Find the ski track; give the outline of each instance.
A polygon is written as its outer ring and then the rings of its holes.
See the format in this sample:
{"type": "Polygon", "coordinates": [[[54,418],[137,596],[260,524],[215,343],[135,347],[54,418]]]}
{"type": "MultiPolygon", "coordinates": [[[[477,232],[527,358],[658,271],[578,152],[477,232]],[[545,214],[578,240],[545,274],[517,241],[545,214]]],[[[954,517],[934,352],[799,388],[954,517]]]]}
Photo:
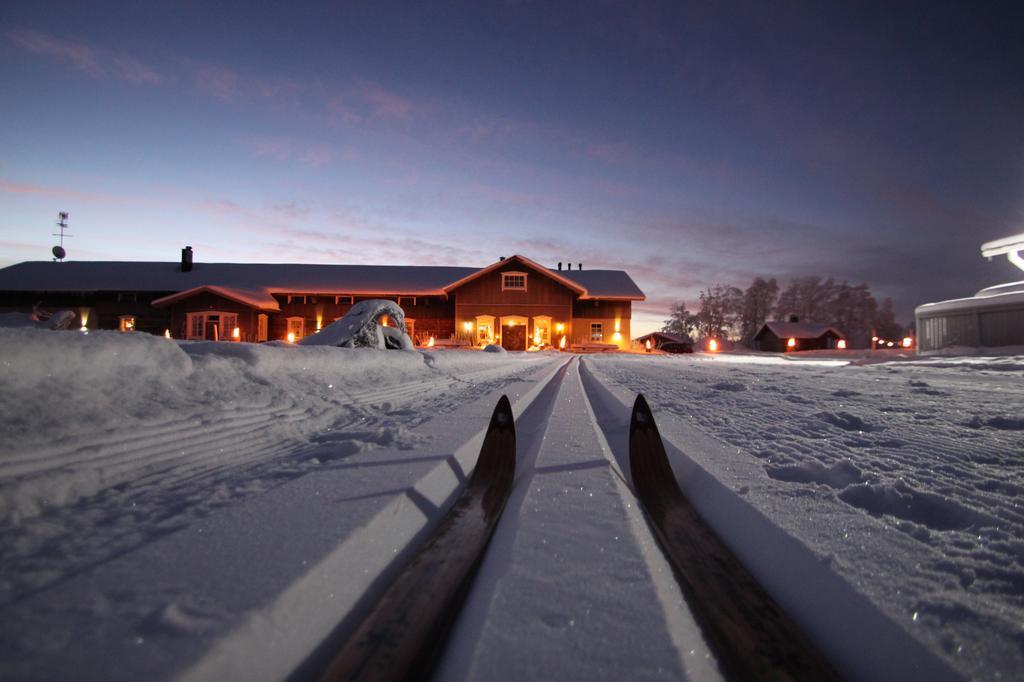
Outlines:
{"type": "MultiPolygon", "coordinates": [[[[830,368],[705,362],[686,358],[598,358],[588,362],[600,379],[646,395],[656,411],[673,415],[758,460],[766,475],[763,484],[777,498],[812,495],[856,508],[917,540],[922,550],[916,564],[919,574],[906,576],[897,608],[940,626],[959,623],[978,647],[995,637],[1003,641],[994,645],[1011,670],[1024,663],[1024,533],[1022,457],[1024,452],[1024,373],[1000,367],[908,363],[830,368]]],[[[962,636],[945,633],[939,643],[949,656],[968,655],[962,636]]],[[[871,576],[852,571],[856,581],[870,587],[871,576]]],[[[774,518],[784,527],[788,526],[783,507],[774,518]]],[[[983,665],[988,653],[974,651],[983,665]]]]}
{"type": "Polygon", "coordinates": [[[214,510],[292,479],[316,467],[373,447],[413,448],[423,443],[409,430],[431,418],[437,418],[497,388],[520,380],[537,365],[500,365],[455,375],[437,371],[428,379],[351,393],[340,386],[326,401],[308,401],[284,391],[268,403],[230,405],[197,418],[140,420],[129,429],[107,428],[53,446],[7,453],[0,460],[0,498],[19,494],[40,500],[35,515],[10,514],[0,525],[0,545],[6,548],[0,563],[0,605],[15,601],[180,528],[214,510]],[[103,528],[103,543],[96,543],[96,528],[103,528]]]}

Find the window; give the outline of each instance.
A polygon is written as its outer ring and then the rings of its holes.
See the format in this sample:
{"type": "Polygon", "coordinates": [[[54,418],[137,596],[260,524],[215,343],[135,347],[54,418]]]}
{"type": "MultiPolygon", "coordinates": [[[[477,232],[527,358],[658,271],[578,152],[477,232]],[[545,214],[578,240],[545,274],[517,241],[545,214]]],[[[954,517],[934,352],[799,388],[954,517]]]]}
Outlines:
{"type": "Polygon", "coordinates": [[[410,338],[414,338],[415,329],[415,319],[405,318],[406,332],[410,338]]]}
{"type": "Polygon", "coordinates": [[[302,317],[289,317],[287,320],[287,333],[294,336],[294,340],[301,339],[304,335],[304,325],[305,319],[302,317]]]}
{"type": "Polygon", "coordinates": [[[134,316],[124,315],[119,317],[120,322],[119,325],[120,332],[133,332],[135,329],[136,320],[134,316]]]}
{"type": "Polygon", "coordinates": [[[536,346],[543,346],[550,345],[551,341],[550,331],[551,325],[551,318],[548,316],[538,316],[534,318],[534,332],[533,341],[536,346]]]}
{"type": "Polygon", "coordinates": [[[118,302],[137,302],[137,294],[133,292],[121,292],[117,294],[117,298],[118,302]]]}
{"type": "Polygon", "coordinates": [[[335,298],[335,304],[343,304],[350,305],[354,303],[354,297],[350,295],[336,295],[335,298]]]}
{"type": "Polygon", "coordinates": [[[590,328],[591,328],[590,337],[590,341],[602,342],[604,338],[603,327],[603,323],[591,323],[590,328]]]}
{"type": "Polygon", "coordinates": [[[526,273],[518,272],[506,272],[502,274],[502,291],[508,290],[517,291],[526,291],[526,273]]]}
{"type": "Polygon", "coordinates": [[[416,306],[416,297],[399,296],[397,302],[400,307],[407,306],[416,306]]]}
{"type": "Polygon", "coordinates": [[[189,314],[187,328],[188,330],[187,339],[204,339],[204,315],[200,314],[189,314]]]}
{"type": "Polygon", "coordinates": [[[257,320],[257,342],[264,342],[268,340],[268,316],[265,314],[259,314],[257,320]]]}

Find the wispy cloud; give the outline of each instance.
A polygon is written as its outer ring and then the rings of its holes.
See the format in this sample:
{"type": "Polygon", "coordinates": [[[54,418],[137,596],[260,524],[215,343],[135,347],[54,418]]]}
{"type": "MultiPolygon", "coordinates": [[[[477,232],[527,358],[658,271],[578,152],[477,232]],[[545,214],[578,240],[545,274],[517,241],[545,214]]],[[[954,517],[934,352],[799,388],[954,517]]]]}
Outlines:
{"type": "Polygon", "coordinates": [[[100,65],[98,50],[86,44],[69,40],[63,40],[53,36],[25,29],[16,29],[6,32],[7,37],[15,46],[32,53],[63,62],[69,63],[79,69],[94,76],[102,75],[103,71],[100,65]]]}
{"type": "Polygon", "coordinates": [[[152,66],[135,57],[121,53],[96,47],[87,43],[61,38],[48,34],[21,28],[7,31],[5,35],[11,44],[20,49],[52,60],[68,64],[94,78],[112,77],[139,85],[158,85],[164,80],[163,76],[152,66]]]}
{"type": "Polygon", "coordinates": [[[332,162],[336,155],[333,149],[325,145],[305,143],[293,139],[281,138],[263,138],[244,139],[243,144],[253,158],[274,160],[280,162],[289,162],[296,161],[310,168],[320,168],[332,162]]]}

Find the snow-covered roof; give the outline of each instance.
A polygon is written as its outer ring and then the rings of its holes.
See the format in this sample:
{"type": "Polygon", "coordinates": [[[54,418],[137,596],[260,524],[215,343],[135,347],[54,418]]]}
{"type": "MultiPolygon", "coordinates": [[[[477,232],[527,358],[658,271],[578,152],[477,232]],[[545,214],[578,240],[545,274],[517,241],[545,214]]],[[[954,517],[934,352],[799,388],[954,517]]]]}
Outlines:
{"type": "Polygon", "coordinates": [[[922,304],[915,309],[915,315],[929,315],[942,312],[962,312],[1007,306],[1024,306],[1024,282],[1010,284],[991,287],[981,290],[973,297],[922,304]]]}
{"type": "MultiPolygon", "coordinates": [[[[480,268],[439,266],[296,264],[195,263],[191,272],[181,272],[179,262],[75,261],[58,262],[36,261],[16,264],[0,270],[0,291],[143,291],[175,294],[203,288],[218,288],[231,293],[229,297],[263,308],[276,309],[276,303],[268,305],[271,293],[341,294],[367,296],[403,295],[443,295],[454,284],[481,272],[480,268]]],[[[608,298],[628,300],[645,300],[643,294],[626,272],[611,270],[577,271],[557,271],[545,268],[524,259],[580,293],[582,298],[608,298]]]]}
{"type": "Polygon", "coordinates": [[[642,302],[646,297],[626,272],[618,270],[573,270],[556,272],[563,277],[573,281],[585,288],[587,292],[580,298],[591,299],[597,298],[606,299],[637,300],[642,302]]]}
{"type": "Polygon", "coordinates": [[[519,255],[514,255],[507,259],[502,259],[483,268],[475,271],[460,279],[447,285],[444,289],[449,292],[469,282],[477,279],[501,267],[508,265],[513,262],[518,262],[534,270],[545,274],[582,296],[586,294],[586,288],[575,282],[562,277],[562,272],[546,268],[526,257],[519,255]]]}
{"type": "Polygon", "coordinates": [[[653,339],[664,340],[668,342],[685,343],[692,343],[692,340],[686,337],[677,334],[659,331],[655,331],[636,338],[635,341],[642,343],[649,339],[653,339]]]}
{"type": "Polygon", "coordinates": [[[473,268],[430,266],[272,264],[211,263],[195,263],[191,272],[181,272],[178,262],[70,261],[61,263],[44,261],[20,263],[0,270],[0,290],[31,291],[131,291],[178,292],[204,286],[219,286],[247,290],[264,290],[269,292],[373,295],[382,294],[423,295],[442,294],[445,285],[477,270],[473,268]]]}
{"type": "Polygon", "coordinates": [[[153,306],[160,307],[171,304],[175,301],[193,296],[197,294],[207,292],[247,305],[264,310],[281,311],[277,301],[266,289],[246,289],[235,287],[229,287],[213,285],[203,285],[151,301],[153,306]]]}
{"type": "Polygon", "coordinates": [[[822,324],[795,322],[771,321],[765,323],[756,336],[760,336],[766,328],[779,338],[795,338],[799,339],[816,338],[820,337],[830,331],[839,337],[843,337],[842,333],[833,327],[822,324]]]}

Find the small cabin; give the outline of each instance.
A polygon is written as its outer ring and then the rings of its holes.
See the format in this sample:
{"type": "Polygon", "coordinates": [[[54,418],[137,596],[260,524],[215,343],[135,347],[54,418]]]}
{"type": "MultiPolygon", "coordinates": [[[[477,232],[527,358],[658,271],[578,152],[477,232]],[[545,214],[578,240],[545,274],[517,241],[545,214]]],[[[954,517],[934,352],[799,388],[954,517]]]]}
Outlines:
{"type": "Polygon", "coordinates": [[[766,322],[754,337],[754,348],[765,352],[786,352],[830,349],[839,348],[844,337],[841,332],[828,325],[802,322],[794,316],[785,322],[778,321],[766,322]]]}

